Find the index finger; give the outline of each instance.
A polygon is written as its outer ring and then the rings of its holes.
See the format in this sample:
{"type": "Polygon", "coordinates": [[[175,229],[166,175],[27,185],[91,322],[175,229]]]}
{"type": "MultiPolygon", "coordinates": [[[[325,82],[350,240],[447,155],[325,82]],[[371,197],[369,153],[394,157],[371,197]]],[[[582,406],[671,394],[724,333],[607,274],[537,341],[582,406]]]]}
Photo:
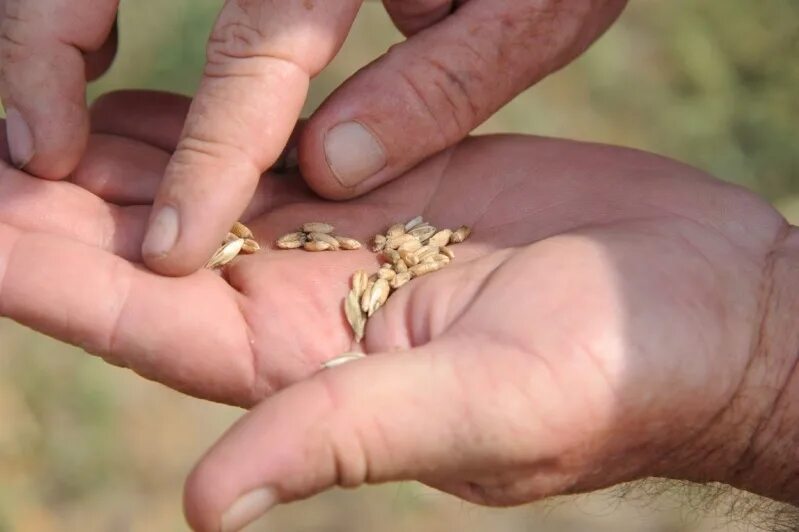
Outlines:
{"type": "Polygon", "coordinates": [[[289,0],[284,2],[250,1],[228,1],[221,12],[209,41],[205,74],[189,112],[181,140],[171,160],[155,203],[148,234],[143,245],[143,257],[152,269],[168,275],[184,275],[196,270],[206,261],[221,239],[249,202],[261,174],[277,160],[298,118],[307,93],[310,78],[327,65],[343,43],[362,0],[319,2],[311,0],[289,0]]]}

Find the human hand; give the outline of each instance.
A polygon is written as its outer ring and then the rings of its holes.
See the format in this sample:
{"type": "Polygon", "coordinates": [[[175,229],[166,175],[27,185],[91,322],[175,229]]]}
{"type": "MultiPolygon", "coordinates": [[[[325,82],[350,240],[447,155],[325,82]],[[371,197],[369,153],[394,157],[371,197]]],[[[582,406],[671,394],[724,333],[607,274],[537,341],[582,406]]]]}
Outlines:
{"type": "MultiPolygon", "coordinates": [[[[247,414],[204,459],[187,483],[186,511],[196,530],[233,529],[271,504],[303,498],[332,486],[415,478],[466,499],[487,504],[513,504],[561,493],[590,490],[642,476],[656,475],[755,486],[741,457],[759,456],[763,444],[758,434],[789,377],[795,353],[785,346],[771,309],[770,254],[789,230],[784,220],[761,199],[678,163],[635,150],[519,136],[471,139],[425,162],[402,178],[347,204],[319,200],[293,175],[265,175],[247,221],[264,242],[312,218],[329,221],[362,240],[393,222],[421,213],[437,225],[471,224],[476,230],[450,267],[401,288],[369,322],[364,347],[370,358],[317,374],[319,363],[351,348],[340,304],[353,270],[377,267],[369,252],[320,253],[268,251],[233,262],[225,280],[205,270],[181,279],[159,277],[111,254],[111,250],[134,259],[146,218],[146,205],[155,194],[168,153],[141,143],[135,162],[129,145],[91,150],[74,181],[127,208],[110,205],[68,183],[45,183],[6,169],[0,193],[0,262],[3,266],[2,313],[191,394],[244,405],[283,389],[247,414]]],[[[126,117],[128,98],[106,98],[97,124],[164,147],[170,139],[160,135],[182,121],[181,99],[164,106],[164,96],[138,97],[155,103],[135,109],[144,129],[126,117]]],[[[790,491],[771,493],[759,492],[788,499],[790,491]]]]}
{"type": "MultiPolygon", "coordinates": [[[[404,173],[430,155],[451,146],[518,93],[575,58],[608,27],[621,11],[627,0],[468,0],[385,0],[385,5],[396,24],[410,38],[345,83],[312,117],[297,139],[299,164],[312,189],[329,198],[347,198],[366,192],[404,173]]],[[[157,272],[177,276],[195,271],[206,261],[220,239],[250,201],[261,173],[274,163],[285,146],[306,97],[309,80],[330,62],[345,38],[362,0],[319,2],[304,0],[273,2],[232,0],[225,3],[210,39],[205,75],[185,125],[182,139],[165,172],[145,245],[145,263],[157,272]]],[[[5,18],[0,29],[0,94],[9,111],[9,132],[17,163],[37,175],[60,179],[71,171],[81,156],[89,130],[84,100],[85,78],[82,57],[97,50],[108,51],[114,47],[103,44],[112,28],[118,0],[4,0],[5,18]]]]}

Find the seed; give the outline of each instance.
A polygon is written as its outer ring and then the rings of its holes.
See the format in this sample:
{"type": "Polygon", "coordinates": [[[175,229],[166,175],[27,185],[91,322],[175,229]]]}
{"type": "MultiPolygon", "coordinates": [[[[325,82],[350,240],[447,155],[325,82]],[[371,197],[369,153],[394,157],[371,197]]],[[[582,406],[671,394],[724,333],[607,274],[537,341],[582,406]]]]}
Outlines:
{"type": "Polygon", "coordinates": [[[450,243],[454,244],[463,242],[468,239],[472,232],[469,227],[464,225],[460,227],[454,231],[450,238],[450,243]]]}
{"type": "Polygon", "coordinates": [[[419,260],[415,252],[403,251],[399,253],[403,263],[408,267],[414,266],[418,264],[419,260]]]}
{"type": "Polygon", "coordinates": [[[365,290],[368,283],[368,274],[363,270],[358,270],[353,274],[352,281],[352,289],[355,293],[358,298],[362,296],[365,290]]]}
{"type": "Polygon", "coordinates": [[[293,232],[282,236],[276,242],[277,247],[281,249],[296,249],[302,247],[306,240],[305,234],[301,232],[293,232]]]}
{"type": "Polygon", "coordinates": [[[352,238],[340,236],[336,235],[335,238],[338,242],[341,249],[346,250],[357,250],[362,247],[361,243],[357,240],[352,238]]]}
{"type": "Polygon", "coordinates": [[[386,302],[390,292],[390,285],[386,279],[379,278],[375,283],[372,288],[370,296],[369,305],[367,312],[367,316],[370,317],[386,302]]]}
{"type": "Polygon", "coordinates": [[[450,258],[450,260],[454,260],[455,256],[453,250],[449,247],[445,246],[441,246],[443,247],[440,247],[440,253],[450,258]]]}
{"type": "Polygon", "coordinates": [[[444,254],[440,253],[432,257],[432,260],[436,262],[440,262],[444,264],[444,265],[448,265],[451,261],[450,257],[444,254]]]}
{"type": "Polygon", "coordinates": [[[395,277],[396,277],[396,273],[393,269],[387,268],[381,268],[378,273],[378,277],[385,280],[390,281],[395,277]]]}
{"type": "Polygon", "coordinates": [[[223,245],[227,244],[236,240],[240,238],[233,233],[229,232],[223,241],[223,245]]]}
{"type": "Polygon", "coordinates": [[[408,267],[407,264],[403,261],[401,260],[393,264],[393,267],[396,273],[403,273],[408,271],[408,267]]]}
{"type": "Polygon", "coordinates": [[[245,239],[241,249],[241,253],[248,254],[253,254],[260,250],[260,245],[253,239],[245,239]]]}
{"type": "Polygon", "coordinates": [[[429,240],[428,244],[434,246],[441,247],[446,246],[449,242],[453,231],[449,229],[445,229],[439,231],[432,236],[429,240]]]}
{"type": "Polygon", "coordinates": [[[302,247],[307,251],[317,252],[322,251],[327,251],[331,249],[330,243],[319,241],[307,241],[302,247]]]}
{"type": "Polygon", "coordinates": [[[349,292],[344,304],[345,315],[350,326],[353,331],[356,342],[360,342],[363,337],[365,328],[366,320],[359,303],[359,297],[355,288],[349,292]]]}
{"type": "Polygon", "coordinates": [[[240,252],[244,243],[244,239],[239,239],[228,243],[221,247],[208,261],[205,266],[208,269],[213,269],[220,268],[234,259],[240,252]]]}
{"type": "Polygon", "coordinates": [[[385,249],[386,241],[386,237],[383,235],[374,235],[370,248],[373,252],[377,253],[382,251],[385,249]]]}
{"type": "Polygon", "coordinates": [[[405,224],[394,224],[387,230],[386,235],[387,239],[405,234],[405,224]]]}
{"type": "Polygon", "coordinates": [[[322,242],[328,244],[330,250],[338,250],[340,247],[338,240],[332,236],[326,233],[315,232],[308,233],[308,237],[311,241],[318,242],[322,242]]]}
{"type": "Polygon", "coordinates": [[[319,222],[309,222],[302,225],[302,231],[306,233],[320,233],[329,234],[333,232],[334,228],[333,226],[327,223],[319,222]]]}
{"type": "Polygon", "coordinates": [[[367,285],[361,297],[360,303],[361,305],[361,310],[366,313],[369,308],[372,295],[372,291],[374,286],[376,282],[376,279],[372,279],[370,278],[367,283],[367,285]]]}
{"type": "Polygon", "coordinates": [[[410,273],[412,273],[414,277],[420,277],[427,274],[437,271],[441,269],[446,265],[441,262],[433,261],[432,262],[428,262],[414,266],[409,269],[410,273]]]}
{"type": "Polygon", "coordinates": [[[382,253],[383,258],[388,262],[392,264],[396,264],[398,262],[402,260],[399,252],[395,250],[385,249],[382,253]]]}
{"type": "Polygon", "coordinates": [[[236,222],[233,226],[230,232],[237,236],[238,238],[247,239],[253,239],[254,237],[252,231],[246,226],[240,222],[236,222]]]}
{"type": "Polygon", "coordinates": [[[404,243],[413,241],[417,238],[411,234],[403,234],[401,235],[387,238],[385,246],[387,249],[391,249],[395,250],[399,248],[404,243]]]}
{"type": "Polygon", "coordinates": [[[366,355],[362,353],[350,352],[351,353],[346,353],[334,358],[327,361],[321,364],[322,369],[328,369],[361,359],[366,358],[366,355]]]}
{"type": "Polygon", "coordinates": [[[408,283],[412,279],[412,274],[408,271],[398,273],[390,282],[391,288],[395,290],[408,283]]]}
{"type": "Polygon", "coordinates": [[[415,252],[422,247],[422,243],[418,240],[414,238],[415,239],[405,242],[399,246],[398,251],[402,252],[403,251],[415,252]]]}
{"type": "Polygon", "coordinates": [[[423,262],[427,259],[432,257],[439,253],[439,247],[435,246],[428,245],[421,248],[414,253],[416,260],[416,264],[423,262]]]}
{"type": "Polygon", "coordinates": [[[434,235],[437,231],[436,228],[428,224],[424,223],[416,227],[407,233],[412,235],[425,245],[428,239],[434,235]]]}
{"type": "Polygon", "coordinates": [[[410,220],[406,223],[404,228],[406,232],[407,232],[413,229],[419,225],[423,223],[423,217],[420,215],[410,220]]]}

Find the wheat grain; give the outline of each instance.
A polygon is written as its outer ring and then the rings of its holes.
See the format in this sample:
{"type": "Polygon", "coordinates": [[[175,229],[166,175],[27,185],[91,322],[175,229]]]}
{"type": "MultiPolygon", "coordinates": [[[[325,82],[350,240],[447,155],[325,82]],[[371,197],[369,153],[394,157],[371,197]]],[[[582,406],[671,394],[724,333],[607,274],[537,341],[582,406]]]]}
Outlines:
{"type": "Polygon", "coordinates": [[[301,230],[305,233],[322,233],[329,234],[334,231],[334,227],[330,224],[322,222],[308,222],[303,224],[301,230]]]}

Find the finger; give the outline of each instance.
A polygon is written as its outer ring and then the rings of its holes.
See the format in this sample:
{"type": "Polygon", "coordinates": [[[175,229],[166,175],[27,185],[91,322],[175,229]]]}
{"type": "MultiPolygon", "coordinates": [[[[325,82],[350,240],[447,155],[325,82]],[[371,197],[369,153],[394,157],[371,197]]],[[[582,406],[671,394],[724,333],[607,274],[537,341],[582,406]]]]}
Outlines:
{"type": "Polygon", "coordinates": [[[383,0],[383,4],[396,27],[406,36],[412,35],[442,20],[452,12],[454,0],[383,0]]]}
{"type": "Polygon", "coordinates": [[[352,487],[365,483],[414,478],[434,467],[449,468],[461,455],[451,452],[453,441],[471,442],[468,425],[463,422],[461,409],[453,406],[463,394],[460,385],[445,356],[435,357],[435,346],[401,353],[374,355],[364,360],[320,374],[280,392],[257,407],[236,424],[201,461],[187,481],[183,505],[189,522],[197,532],[238,530],[275,504],[302,499],[336,485],[352,487]]]}
{"type": "Polygon", "coordinates": [[[93,133],[105,133],[137,140],[151,145],[171,154],[176,148],[192,99],[182,95],[158,91],[132,90],[123,90],[104,94],[91,105],[91,129],[93,133]]]}
{"type": "Polygon", "coordinates": [[[170,163],[157,199],[143,251],[148,266],[161,273],[172,275],[188,274],[200,267],[249,202],[260,175],[277,160],[297,120],[307,92],[309,79],[328,63],[340,47],[362,0],[348,0],[344,2],[309,2],[305,0],[292,0],[278,4],[271,2],[226,2],[210,38],[205,75],[189,112],[182,138],[170,163]]]}
{"type": "Polygon", "coordinates": [[[206,271],[181,279],[169,279],[149,272],[105,251],[70,240],[40,233],[27,234],[0,223],[0,315],[101,356],[111,363],[130,368],[145,377],[198,397],[244,405],[252,404],[256,382],[246,327],[231,288],[221,279],[206,271]],[[203,342],[192,342],[200,329],[203,342]]]}
{"type": "Polygon", "coordinates": [[[119,0],[6,0],[3,20],[0,26],[0,96],[6,109],[8,138],[11,155],[16,166],[42,177],[63,178],[76,166],[86,145],[89,125],[85,100],[86,68],[83,54],[101,50],[111,31],[119,0]]]}
{"type": "MultiPolygon", "coordinates": [[[[125,137],[94,134],[84,156],[71,177],[71,182],[108,202],[118,205],[150,205],[160,183],[169,158],[168,153],[151,145],[125,137]]],[[[136,254],[140,258],[140,248],[136,254]]]]}
{"type": "Polygon", "coordinates": [[[405,172],[427,157],[457,142],[517,94],[575,57],[600,35],[625,4],[625,0],[609,0],[601,3],[563,2],[523,2],[512,0],[482,1],[472,0],[436,25],[395,47],[385,56],[357,74],[336,91],[310,119],[300,139],[299,150],[300,166],[307,181],[317,192],[327,197],[340,199],[363,193],[405,172]]]}
{"type": "Polygon", "coordinates": [[[118,23],[116,19],[110,33],[103,45],[97,50],[84,54],[84,59],[86,66],[86,79],[89,81],[94,81],[107,71],[111,66],[118,50],[118,23]]]}

